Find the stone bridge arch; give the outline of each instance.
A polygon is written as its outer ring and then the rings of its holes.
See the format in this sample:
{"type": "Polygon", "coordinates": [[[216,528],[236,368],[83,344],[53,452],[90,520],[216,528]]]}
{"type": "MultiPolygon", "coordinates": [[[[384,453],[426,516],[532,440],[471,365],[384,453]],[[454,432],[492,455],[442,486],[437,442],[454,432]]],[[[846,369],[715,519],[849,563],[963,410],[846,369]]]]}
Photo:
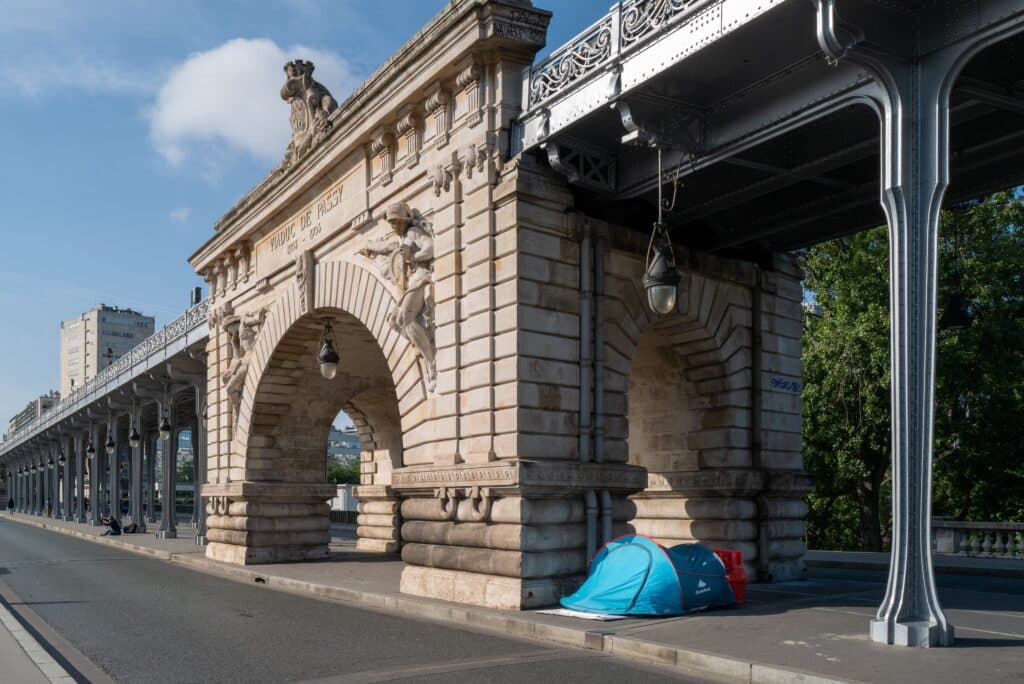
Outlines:
{"type": "Polygon", "coordinates": [[[643,263],[636,255],[613,251],[607,260],[607,300],[604,319],[605,345],[605,457],[647,468],[647,488],[631,497],[632,528],[667,545],[696,542],[741,550],[751,576],[790,578],[802,575],[802,567],[806,482],[801,473],[799,397],[779,388],[800,379],[800,275],[792,264],[781,263],[765,268],[699,253],[684,253],[679,305],[670,316],[655,316],[646,305],[639,283],[643,263]]]}
{"type": "Polygon", "coordinates": [[[327,557],[330,527],[325,500],[333,495],[333,486],[325,485],[326,442],[331,423],[339,411],[346,408],[358,416],[361,431],[372,437],[364,449],[362,469],[364,511],[361,528],[362,548],[397,550],[398,523],[396,503],[390,495],[391,472],[403,466],[403,436],[421,424],[419,408],[427,398],[418,355],[406,339],[393,330],[385,317],[396,300],[386,284],[368,269],[350,260],[325,260],[306,269],[313,276],[278,289],[277,298],[264,309],[264,323],[249,354],[245,382],[238,400],[231,449],[231,480],[222,496],[212,499],[208,555],[237,562],[254,563],[327,557]],[[324,320],[331,322],[341,360],[337,377],[329,381],[321,376],[316,358],[324,320]]]}

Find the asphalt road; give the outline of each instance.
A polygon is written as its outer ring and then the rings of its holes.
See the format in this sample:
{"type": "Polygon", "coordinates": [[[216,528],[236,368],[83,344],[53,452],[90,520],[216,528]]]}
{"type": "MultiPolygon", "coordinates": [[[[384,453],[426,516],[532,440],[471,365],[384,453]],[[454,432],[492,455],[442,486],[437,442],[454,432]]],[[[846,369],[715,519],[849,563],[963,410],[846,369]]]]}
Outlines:
{"type": "Polygon", "coordinates": [[[596,653],[504,637],[287,594],[196,572],[182,567],[0,519],[0,599],[25,620],[43,621],[36,634],[69,669],[76,668],[83,681],[102,679],[100,670],[118,682],[453,682],[588,682],[679,682],[674,674],[596,653]]]}

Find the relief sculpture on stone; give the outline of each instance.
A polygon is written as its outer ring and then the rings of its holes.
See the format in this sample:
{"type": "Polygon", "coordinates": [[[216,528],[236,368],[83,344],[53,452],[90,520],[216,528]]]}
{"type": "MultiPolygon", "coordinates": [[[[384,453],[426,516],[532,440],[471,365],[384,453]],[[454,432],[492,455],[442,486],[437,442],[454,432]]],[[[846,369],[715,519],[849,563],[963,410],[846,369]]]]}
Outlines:
{"type": "Polygon", "coordinates": [[[376,258],[383,277],[397,286],[401,294],[398,301],[386,317],[390,325],[413,344],[425,364],[427,388],[433,392],[436,381],[435,350],[433,341],[434,313],[432,285],[432,265],[434,250],[431,226],[418,211],[412,210],[402,201],[389,206],[386,211],[386,218],[398,240],[385,239],[371,240],[360,252],[366,256],[376,258]]]}
{"type": "Polygon", "coordinates": [[[232,357],[228,370],[221,374],[221,380],[225,387],[233,405],[237,412],[249,364],[249,354],[254,346],[259,333],[266,319],[267,308],[262,308],[253,313],[237,315],[233,314],[224,316],[221,322],[221,329],[228,335],[232,351],[232,357]]]}

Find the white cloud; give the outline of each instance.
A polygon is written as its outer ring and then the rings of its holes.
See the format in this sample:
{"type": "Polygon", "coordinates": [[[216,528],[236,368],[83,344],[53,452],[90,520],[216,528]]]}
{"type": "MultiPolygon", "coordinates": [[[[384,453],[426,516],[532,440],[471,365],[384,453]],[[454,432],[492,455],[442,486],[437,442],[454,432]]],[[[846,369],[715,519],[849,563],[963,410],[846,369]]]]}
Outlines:
{"type": "Polygon", "coordinates": [[[298,45],[285,49],[268,39],[234,39],[207,51],[192,54],[181,64],[173,69],[159,90],[149,115],[151,140],[158,152],[173,166],[179,166],[191,155],[203,157],[203,147],[223,146],[240,151],[260,160],[272,161],[282,157],[290,135],[287,106],[278,95],[284,81],[283,66],[289,60],[299,58],[311,60],[316,64],[315,78],[325,85],[339,101],[345,98],[357,82],[347,61],[336,53],[313,49],[298,45]]]}
{"type": "Polygon", "coordinates": [[[190,217],[191,211],[191,207],[180,207],[169,212],[168,217],[172,222],[179,223],[185,222],[190,217]]]}
{"type": "Polygon", "coordinates": [[[35,56],[24,60],[19,59],[0,65],[0,91],[17,93],[32,99],[61,95],[70,89],[79,90],[91,94],[122,94],[135,95],[148,93],[154,90],[153,80],[138,70],[121,65],[82,56],[65,60],[35,56]]]}

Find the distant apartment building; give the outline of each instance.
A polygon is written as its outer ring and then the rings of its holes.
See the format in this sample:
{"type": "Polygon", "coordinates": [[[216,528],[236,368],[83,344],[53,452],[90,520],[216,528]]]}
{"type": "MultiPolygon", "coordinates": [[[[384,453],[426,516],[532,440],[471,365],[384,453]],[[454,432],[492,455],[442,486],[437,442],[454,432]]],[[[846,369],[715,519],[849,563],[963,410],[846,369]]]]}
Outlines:
{"type": "Polygon", "coordinates": [[[155,331],[155,319],[130,309],[124,309],[101,304],[80,315],[61,322],[60,364],[61,393],[66,396],[73,388],[81,386],[109,364],[118,359],[155,331]]]}
{"type": "Polygon", "coordinates": [[[48,394],[42,395],[38,398],[28,403],[25,408],[9,420],[8,430],[8,434],[11,434],[22,427],[26,425],[59,402],[61,394],[52,389],[48,394]]]}
{"type": "Polygon", "coordinates": [[[328,438],[328,460],[334,462],[343,463],[360,457],[361,449],[361,441],[354,427],[339,429],[332,425],[328,438]]]}

